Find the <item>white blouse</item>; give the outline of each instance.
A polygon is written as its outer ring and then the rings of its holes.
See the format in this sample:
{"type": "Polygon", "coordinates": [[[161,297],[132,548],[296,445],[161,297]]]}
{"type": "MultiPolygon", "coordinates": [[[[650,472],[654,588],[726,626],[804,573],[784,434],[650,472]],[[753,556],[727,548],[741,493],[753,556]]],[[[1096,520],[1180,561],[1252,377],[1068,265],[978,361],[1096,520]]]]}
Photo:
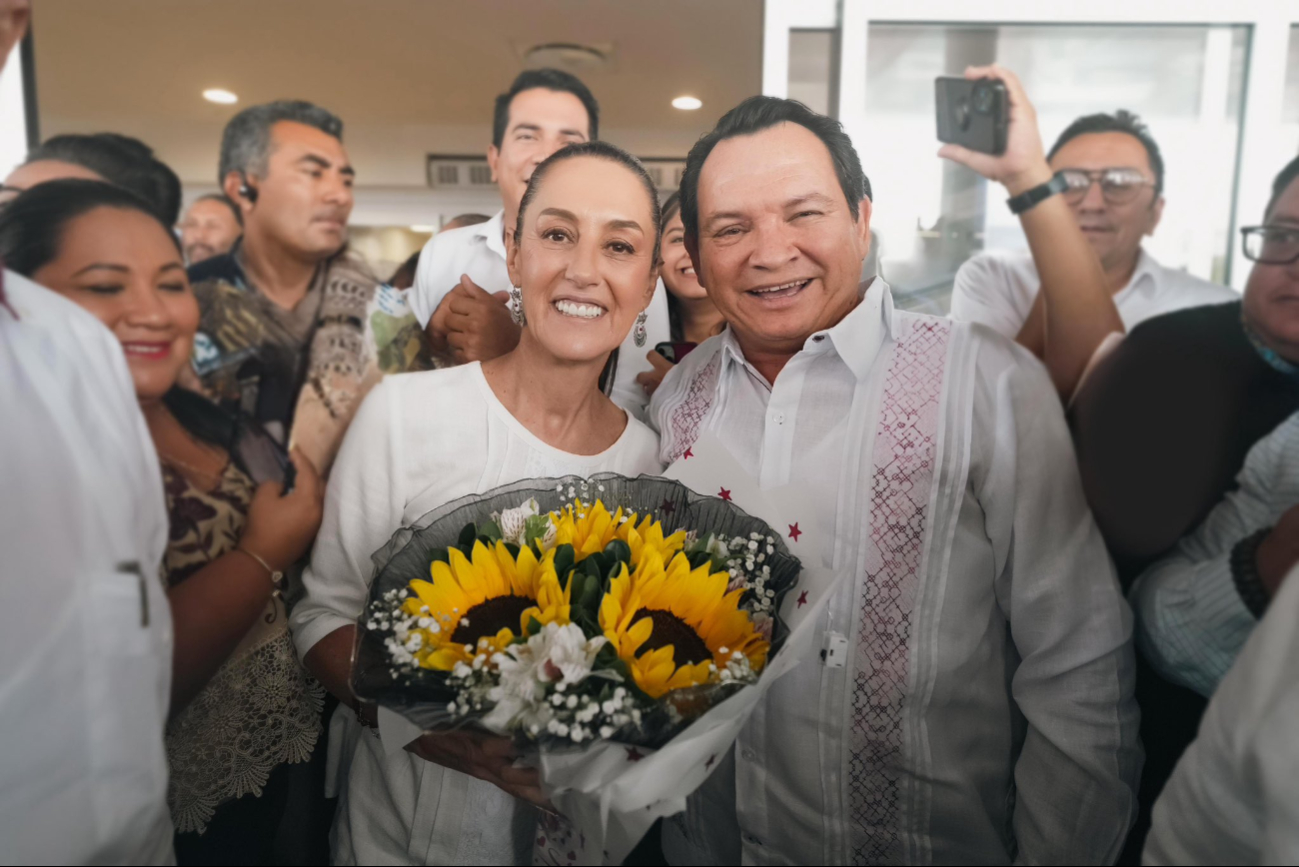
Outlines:
{"type": "MultiPolygon", "coordinates": [[[[304,580],[306,593],[290,617],[298,652],[304,656],[324,636],[354,623],[364,604],[373,569],[370,557],[399,529],[449,501],[526,478],[614,472],[628,476],[661,472],[656,435],[629,415],[626,429],[615,443],[600,454],[585,456],[558,451],[532,434],[496,399],[477,362],[459,367],[386,377],[365,399],[344,440],[328,485],[322,526],[304,580]]],[[[340,799],[332,836],[334,863],[483,864],[525,863],[530,860],[535,811],[494,786],[401,751],[387,754],[377,735],[361,728],[348,708],[341,706],[330,727],[331,776],[340,799]]]]}

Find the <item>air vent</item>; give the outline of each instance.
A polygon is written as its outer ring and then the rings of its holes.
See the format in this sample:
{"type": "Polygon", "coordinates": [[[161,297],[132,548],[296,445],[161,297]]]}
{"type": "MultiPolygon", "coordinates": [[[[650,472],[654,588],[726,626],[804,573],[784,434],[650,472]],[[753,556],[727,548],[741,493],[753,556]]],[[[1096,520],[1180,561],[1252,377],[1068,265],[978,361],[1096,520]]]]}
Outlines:
{"type": "MultiPolygon", "coordinates": [[[[427,158],[427,184],[434,189],[490,189],[495,187],[490,168],[483,156],[430,154],[427,158]]],[[[641,159],[657,190],[668,193],[678,190],[685,165],[684,160],[676,158],[655,158],[641,159]]]]}
{"type": "Polygon", "coordinates": [[[427,169],[426,174],[428,186],[434,189],[491,189],[495,186],[491,176],[491,171],[482,155],[455,155],[429,154],[427,158],[427,169]]]}
{"type": "Polygon", "coordinates": [[[670,193],[678,190],[685,167],[685,160],[676,158],[640,158],[658,191],[670,193]]]}

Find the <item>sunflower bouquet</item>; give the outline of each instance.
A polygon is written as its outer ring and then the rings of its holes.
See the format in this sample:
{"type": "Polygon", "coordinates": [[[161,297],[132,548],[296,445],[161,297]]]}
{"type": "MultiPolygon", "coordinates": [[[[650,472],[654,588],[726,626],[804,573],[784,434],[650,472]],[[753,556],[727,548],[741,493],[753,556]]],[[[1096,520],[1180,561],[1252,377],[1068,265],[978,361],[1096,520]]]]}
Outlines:
{"type": "Polygon", "coordinates": [[[608,740],[645,747],[658,747],[726,696],[757,681],[780,634],[775,609],[796,578],[800,565],[766,526],[725,501],[699,497],[680,484],[659,479],[544,480],[523,491],[517,486],[453,505],[395,541],[396,551],[378,574],[361,624],[357,692],[399,710],[429,730],[469,723],[550,746],[608,740]]]}
{"type": "Polygon", "coordinates": [[[811,641],[808,617],[791,633],[780,616],[781,603],[804,568],[770,526],[722,498],[701,496],[675,480],[609,475],[530,480],[449,503],[398,532],[374,557],[375,575],[358,627],[353,663],[353,692],[380,707],[401,717],[401,738],[468,725],[515,737],[540,768],[543,789],[564,818],[553,817],[538,833],[539,858],[547,863],[620,861],[658,817],[673,814],[721,762],[766,688],[800,658],[795,645],[811,641]]]}

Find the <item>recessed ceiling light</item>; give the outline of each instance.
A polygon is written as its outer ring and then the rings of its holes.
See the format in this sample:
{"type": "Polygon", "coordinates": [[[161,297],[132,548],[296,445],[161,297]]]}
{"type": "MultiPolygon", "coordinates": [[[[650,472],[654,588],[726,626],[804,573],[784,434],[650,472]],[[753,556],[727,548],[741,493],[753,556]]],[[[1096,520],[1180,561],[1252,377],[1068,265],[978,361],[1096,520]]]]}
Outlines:
{"type": "Polygon", "coordinates": [[[696,110],[702,107],[702,102],[698,98],[691,96],[681,96],[672,100],[671,104],[675,108],[681,110],[696,110]]]}
{"type": "Polygon", "coordinates": [[[413,224],[408,227],[412,232],[421,233],[433,233],[436,231],[436,227],[432,225],[413,224]]]}
{"type": "Polygon", "coordinates": [[[238,98],[236,94],[230,91],[219,88],[205,89],[202,94],[205,99],[211,102],[221,104],[232,104],[237,102],[238,98]]]}

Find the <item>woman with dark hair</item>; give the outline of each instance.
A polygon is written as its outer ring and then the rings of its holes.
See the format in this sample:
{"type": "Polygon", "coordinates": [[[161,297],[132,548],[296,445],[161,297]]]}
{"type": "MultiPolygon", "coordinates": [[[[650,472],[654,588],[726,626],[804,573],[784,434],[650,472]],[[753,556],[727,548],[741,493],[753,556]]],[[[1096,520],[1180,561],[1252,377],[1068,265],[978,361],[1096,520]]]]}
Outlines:
{"type": "Polygon", "coordinates": [[[229,419],[202,398],[175,388],[178,374],[187,366],[199,315],[174,234],[146,204],[124,189],[90,180],[56,180],[25,191],[0,214],[0,256],[11,269],[67,297],[99,318],[121,342],[140,408],[160,459],[171,532],[162,565],[175,632],[171,711],[166,740],[170,772],[168,798],[176,831],[176,853],[180,864],[266,864],[287,793],[287,763],[306,761],[318,737],[322,692],[309,679],[294,655],[279,587],[283,571],[304,555],[320,525],[321,483],[310,463],[294,454],[293,488],[261,478],[286,478],[287,463],[278,466],[270,441],[238,419],[229,419]]]}
{"type": "Polygon", "coordinates": [[[647,356],[654,368],[638,375],[635,380],[651,396],[669,370],[700,343],[723,330],[726,321],[698,281],[693,264],[684,245],[684,228],[681,217],[679,193],[673,192],[663,204],[660,222],[661,281],[666,288],[671,342],[669,346],[656,348],[647,356]]]}
{"type": "Polygon", "coordinates": [[[513,741],[470,731],[412,736],[383,723],[384,744],[362,727],[376,725],[376,708],[356,701],[349,688],[355,622],[374,572],[370,557],[399,529],[447,502],[523,479],[614,472],[628,476],[661,472],[655,433],[612,401],[600,388],[601,372],[633,327],[642,327],[657,281],[659,213],[654,186],[637,160],[609,144],[590,141],[559,150],[535,169],[522,199],[516,230],[506,237],[512,315],[523,328],[515,349],[490,361],[388,378],[367,395],[346,436],[331,474],[322,531],[304,579],[306,594],[293,611],[294,637],[308,667],[343,703],[330,728],[341,739],[343,777],[331,784],[341,795],[332,835],[334,863],[530,864],[536,814],[529,804],[542,801],[536,770],[515,768],[513,741]]]}

